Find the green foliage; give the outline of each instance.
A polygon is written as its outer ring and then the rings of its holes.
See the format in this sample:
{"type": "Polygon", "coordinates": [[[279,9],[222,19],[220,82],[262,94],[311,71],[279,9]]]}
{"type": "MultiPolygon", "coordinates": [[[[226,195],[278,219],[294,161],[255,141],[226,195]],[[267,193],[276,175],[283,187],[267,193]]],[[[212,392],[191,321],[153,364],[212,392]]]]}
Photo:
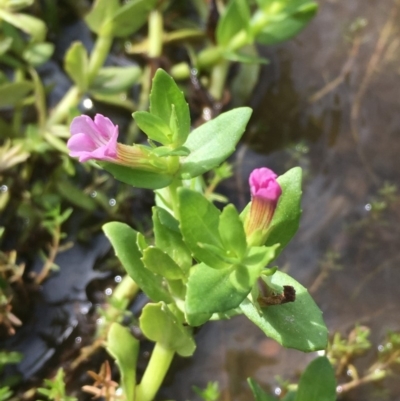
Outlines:
{"type": "Polygon", "coordinates": [[[280,305],[263,307],[260,314],[259,308],[247,299],[241,305],[242,312],[268,336],[274,339],[287,348],[294,348],[304,352],[308,352],[325,349],[327,345],[328,335],[327,329],[322,318],[322,313],[304,287],[285,273],[277,271],[271,278],[272,283],[279,286],[288,285],[292,286],[296,292],[296,301],[280,305]]]}
{"type": "Polygon", "coordinates": [[[110,35],[114,37],[125,37],[134,33],[144,25],[150,13],[155,7],[157,0],[131,0],[123,5],[112,15],[105,21],[106,22],[102,25],[100,35],[110,35]]]}
{"type": "Polygon", "coordinates": [[[254,398],[255,401],[276,401],[277,399],[271,395],[265,392],[255,380],[251,378],[248,378],[247,381],[251,390],[253,394],[254,398]]]}
{"type": "Polygon", "coordinates": [[[14,106],[21,102],[26,96],[26,95],[32,91],[33,87],[32,83],[27,81],[22,81],[20,82],[13,82],[3,83],[0,87],[0,107],[14,106]]]}
{"type": "Polygon", "coordinates": [[[0,354],[0,372],[2,372],[5,366],[9,364],[13,364],[18,363],[23,359],[23,355],[21,353],[15,352],[1,351],[0,354]]]}
{"type": "Polygon", "coordinates": [[[118,0],[97,0],[92,9],[85,19],[90,29],[94,32],[101,36],[118,37],[125,37],[135,32],[143,26],[147,20],[149,14],[154,8],[156,4],[156,0],[132,0],[123,5],[120,5],[118,0]]]}
{"type": "Polygon", "coordinates": [[[206,388],[202,390],[196,386],[193,386],[193,390],[205,401],[216,401],[220,399],[220,395],[219,386],[217,382],[208,382],[206,388]]]}
{"type": "Polygon", "coordinates": [[[178,193],[179,199],[179,206],[180,226],[185,243],[190,249],[196,260],[201,261],[213,268],[224,268],[228,267],[228,263],[224,260],[226,255],[219,234],[218,229],[220,214],[219,210],[202,195],[200,193],[181,187],[178,193]],[[204,247],[204,243],[210,246],[208,248],[204,247]],[[209,249],[212,245],[212,250],[209,249]]]}
{"type": "Polygon", "coordinates": [[[243,30],[247,34],[249,34],[250,22],[250,12],[247,0],[230,0],[223,15],[221,17],[218,22],[216,33],[216,39],[219,46],[228,47],[231,40],[237,33],[243,30]]]}
{"type": "Polygon", "coordinates": [[[140,327],[147,338],[162,345],[164,348],[173,350],[182,356],[192,356],[196,346],[190,329],[183,326],[183,317],[177,309],[174,314],[164,302],[160,302],[156,304],[147,304],[143,309],[140,319],[140,327]]]}
{"type": "Polygon", "coordinates": [[[190,132],[190,117],[188,105],[183,94],[174,81],[163,69],[158,69],[154,77],[152,88],[150,95],[150,113],[164,122],[164,132],[165,130],[165,124],[170,130],[172,135],[169,139],[174,149],[184,144],[190,132]]]}
{"type": "Polygon", "coordinates": [[[136,379],[136,367],[139,350],[139,341],[132,336],[126,328],[117,323],[113,323],[108,332],[106,349],[115,359],[119,367],[121,375],[121,381],[125,396],[129,401],[134,399],[136,379]]]}
{"type": "Polygon", "coordinates": [[[43,21],[35,17],[26,14],[9,12],[3,9],[0,9],[0,19],[5,21],[26,33],[29,34],[34,42],[41,42],[44,40],[46,33],[46,27],[43,21]]]}
{"type": "Polygon", "coordinates": [[[85,48],[81,42],[74,42],[70,47],[67,52],[65,56],[65,70],[74,83],[77,85],[80,91],[85,92],[88,86],[89,82],[89,61],[87,52],[85,48]]]}
{"type": "Polygon", "coordinates": [[[122,165],[105,162],[98,162],[99,165],[107,171],[111,173],[116,179],[120,181],[133,186],[138,187],[149,189],[156,189],[163,188],[169,185],[173,180],[173,174],[166,174],[155,172],[147,171],[139,169],[134,169],[122,165]]]}
{"type": "Polygon", "coordinates": [[[246,107],[242,107],[224,113],[212,120],[204,124],[192,131],[184,145],[191,151],[190,155],[181,161],[182,165],[179,172],[184,179],[200,175],[218,166],[232,154],[239,140],[243,134],[252,112],[250,108],[246,107]]]}
{"type": "Polygon", "coordinates": [[[99,70],[99,71],[91,83],[90,87],[90,91],[103,95],[112,95],[119,94],[129,89],[139,81],[142,72],[140,68],[136,66],[131,66],[129,67],[105,67],[99,70]]]}
{"type": "Polygon", "coordinates": [[[63,369],[59,369],[55,377],[51,380],[45,379],[44,382],[45,387],[37,389],[38,393],[47,397],[48,400],[57,401],[77,401],[77,398],[68,396],[67,397],[66,392],[64,378],[64,373],[63,369]]]}
{"type": "Polygon", "coordinates": [[[0,388],[0,401],[6,401],[10,399],[13,393],[8,386],[5,386],[0,388]]]}
{"type": "Polygon", "coordinates": [[[139,128],[147,135],[149,139],[160,143],[163,145],[167,145],[172,143],[172,132],[168,124],[162,119],[156,115],[148,112],[142,111],[138,111],[133,113],[133,117],[139,128]]]}
{"type": "Polygon", "coordinates": [[[322,357],[317,358],[309,364],[301,376],[299,383],[295,401],[336,401],[336,383],[335,374],[333,369],[327,358],[322,356],[322,357]]]}
{"type": "Polygon", "coordinates": [[[123,223],[115,222],[104,224],[103,230],[110,241],[114,249],[117,256],[132,279],[136,282],[149,298],[156,302],[161,301],[169,303],[172,299],[168,292],[164,287],[162,277],[152,272],[145,267],[142,261],[142,255],[137,245],[137,237],[138,233],[127,225],[123,223]]]}
{"type": "Polygon", "coordinates": [[[315,15],[318,9],[318,5],[314,1],[304,0],[279,1],[273,0],[256,0],[260,8],[253,17],[253,34],[257,42],[266,45],[272,45],[290,39],[302,30],[310,21],[315,15]]]}
{"type": "Polygon", "coordinates": [[[181,232],[179,228],[179,222],[168,212],[166,210],[159,207],[153,207],[153,221],[155,240],[155,245],[167,253],[184,272],[187,273],[192,264],[192,256],[186,244],[183,240],[181,232]]]}

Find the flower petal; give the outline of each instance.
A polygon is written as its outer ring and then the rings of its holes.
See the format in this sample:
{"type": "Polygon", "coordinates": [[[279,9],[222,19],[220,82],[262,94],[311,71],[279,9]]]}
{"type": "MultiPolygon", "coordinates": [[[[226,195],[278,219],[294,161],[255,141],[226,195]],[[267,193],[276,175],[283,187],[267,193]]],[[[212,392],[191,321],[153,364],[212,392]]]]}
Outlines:
{"type": "Polygon", "coordinates": [[[92,140],[92,138],[87,135],[83,133],[73,135],[69,140],[68,139],[67,146],[70,151],[70,156],[74,157],[78,157],[81,152],[90,152],[94,151],[97,147],[96,143],[92,140]]]}
{"type": "Polygon", "coordinates": [[[96,126],[93,121],[90,117],[86,115],[81,115],[83,116],[75,117],[73,120],[70,126],[70,131],[72,136],[76,135],[77,134],[86,134],[91,137],[95,142],[97,140],[95,139],[99,136],[99,132],[96,126]]]}
{"type": "Polygon", "coordinates": [[[94,123],[96,127],[98,132],[101,134],[104,139],[110,140],[113,136],[116,128],[117,130],[117,137],[118,135],[118,126],[114,125],[109,118],[105,117],[104,116],[100,114],[96,114],[94,118],[94,123]]]}

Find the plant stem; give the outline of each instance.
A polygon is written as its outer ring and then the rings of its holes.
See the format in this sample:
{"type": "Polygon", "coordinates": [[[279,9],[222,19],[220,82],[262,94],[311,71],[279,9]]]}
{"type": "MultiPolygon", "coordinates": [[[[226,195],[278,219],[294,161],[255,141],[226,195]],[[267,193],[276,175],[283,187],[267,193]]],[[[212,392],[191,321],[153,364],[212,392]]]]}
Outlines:
{"type": "Polygon", "coordinates": [[[145,371],[141,382],[136,389],[136,396],[135,401],[152,401],[156,395],[168,370],[174,355],[174,350],[166,348],[160,343],[156,343],[148,365],[145,371]]]}
{"type": "Polygon", "coordinates": [[[210,94],[212,95],[214,99],[218,101],[222,99],[225,86],[226,78],[228,72],[229,64],[228,60],[221,60],[218,64],[213,67],[211,75],[211,84],[209,90],[210,94]]]}
{"type": "Polygon", "coordinates": [[[61,123],[67,116],[71,108],[77,104],[78,104],[81,94],[77,86],[72,86],[67,92],[62,99],[53,110],[47,122],[48,126],[55,125],[61,123]]]}
{"type": "MultiPolygon", "coordinates": [[[[162,55],[163,39],[163,22],[162,13],[158,10],[154,10],[149,14],[148,29],[148,46],[147,53],[150,60],[149,64],[144,67],[141,81],[142,85],[137,110],[145,110],[148,108],[151,83],[151,79],[155,71],[153,71],[153,63],[152,59],[157,59],[162,55]]],[[[129,130],[126,140],[128,144],[133,143],[138,131],[136,123],[133,128],[129,130]]]]}
{"type": "Polygon", "coordinates": [[[93,80],[102,66],[103,66],[106,59],[111,49],[113,37],[109,36],[99,36],[96,41],[93,49],[90,56],[89,65],[89,85],[93,80]]]}
{"type": "Polygon", "coordinates": [[[46,121],[46,100],[44,88],[39,76],[37,72],[34,68],[29,68],[29,72],[35,84],[35,103],[38,115],[39,126],[41,130],[45,127],[46,121]]]}
{"type": "Polygon", "coordinates": [[[168,187],[170,205],[174,213],[174,217],[179,220],[180,216],[179,217],[178,202],[178,198],[177,189],[182,186],[182,181],[178,179],[174,179],[174,180],[168,187]]]}
{"type": "MultiPolygon", "coordinates": [[[[72,86],[53,110],[47,122],[48,126],[58,124],[65,120],[71,108],[77,105],[80,99],[82,94],[77,86],[72,86]]],[[[112,43],[112,37],[99,36],[91,53],[89,63],[89,83],[93,80],[104,63],[107,56],[108,56],[112,43]]]]}
{"type": "Polygon", "coordinates": [[[124,298],[131,299],[137,294],[139,290],[139,286],[131,279],[129,275],[126,275],[122,280],[115,288],[113,293],[113,297],[116,299],[120,300],[124,298]]]}
{"type": "Polygon", "coordinates": [[[149,43],[148,56],[151,58],[160,57],[162,53],[163,37],[163,20],[162,15],[160,11],[156,9],[151,12],[149,18],[149,43]]]}

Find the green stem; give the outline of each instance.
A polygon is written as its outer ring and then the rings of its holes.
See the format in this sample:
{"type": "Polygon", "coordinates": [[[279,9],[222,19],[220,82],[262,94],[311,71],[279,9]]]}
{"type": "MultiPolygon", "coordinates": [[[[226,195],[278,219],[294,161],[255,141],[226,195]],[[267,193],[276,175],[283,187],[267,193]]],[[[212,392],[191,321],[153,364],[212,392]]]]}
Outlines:
{"type": "Polygon", "coordinates": [[[182,181],[176,178],[175,178],[172,183],[168,186],[169,198],[170,204],[172,209],[174,213],[174,217],[179,220],[180,219],[178,205],[178,194],[177,192],[178,188],[182,186],[182,181]]]}
{"type": "Polygon", "coordinates": [[[95,45],[90,55],[89,66],[89,85],[96,76],[98,72],[103,65],[111,49],[112,43],[113,38],[108,36],[99,36],[96,41],[95,45]]]}
{"type": "Polygon", "coordinates": [[[129,277],[131,276],[126,275],[118,285],[114,288],[113,297],[114,298],[120,300],[124,298],[131,299],[137,294],[139,290],[139,286],[129,277]]]}
{"type": "Polygon", "coordinates": [[[29,73],[30,73],[35,84],[35,103],[38,115],[39,125],[42,131],[45,126],[46,122],[46,100],[44,88],[39,76],[37,72],[34,68],[29,68],[29,73]]]}
{"type": "Polygon", "coordinates": [[[53,110],[47,122],[48,126],[49,126],[61,123],[67,117],[69,112],[71,108],[78,104],[81,94],[77,86],[72,86],[64,96],[63,98],[53,110]]]}
{"type": "Polygon", "coordinates": [[[160,57],[162,53],[163,39],[163,19],[162,15],[160,11],[156,9],[151,12],[149,18],[149,43],[148,56],[151,58],[160,57]]]}
{"type": "Polygon", "coordinates": [[[225,87],[226,79],[229,67],[229,63],[227,60],[223,60],[213,67],[211,75],[211,82],[210,86],[209,91],[215,100],[221,100],[223,96],[223,92],[225,87]]]}
{"type": "Polygon", "coordinates": [[[148,365],[145,371],[140,384],[136,388],[136,394],[135,401],[152,401],[156,395],[171,364],[175,351],[164,347],[161,343],[156,343],[148,365]]]}
{"type": "MultiPolygon", "coordinates": [[[[148,48],[147,52],[150,59],[159,57],[162,55],[163,37],[163,22],[162,13],[158,10],[154,10],[149,14],[148,29],[148,48]]],[[[154,72],[150,60],[150,64],[146,65],[143,70],[141,82],[142,85],[138,105],[137,110],[145,110],[148,108],[151,83],[151,79],[154,72]]],[[[135,124],[129,131],[126,139],[128,144],[133,143],[138,133],[138,128],[135,122],[135,124]]]]}

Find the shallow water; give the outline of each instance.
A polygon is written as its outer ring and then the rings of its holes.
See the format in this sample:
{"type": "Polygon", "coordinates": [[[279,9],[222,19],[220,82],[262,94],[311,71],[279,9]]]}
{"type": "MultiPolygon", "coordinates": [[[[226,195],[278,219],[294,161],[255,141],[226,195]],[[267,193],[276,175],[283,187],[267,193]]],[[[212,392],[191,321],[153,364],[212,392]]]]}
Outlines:
{"type": "MultiPolygon", "coordinates": [[[[400,320],[398,315],[400,270],[399,190],[400,182],[400,63],[400,4],[387,0],[320,0],[320,12],[307,29],[293,41],[276,47],[261,50],[272,62],[261,71],[261,82],[251,100],[255,112],[245,143],[237,153],[236,164],[237,179],[230,181],[223,190],[238,194],[237,203],[243,206],[248,200],[246,178],[253,167],[268,166],[280,173],[299,163],[304,169],[303,216],[298,234],[279,260],[279,265],[312,291],[316,301],[322,310],[331,333],[338,330],[346,335],[356,322],[372,328],[371,339],[376,349],[387,331],[400,329],[400,320]],[[397,194],[392,197],[380,220],[375,219],[374,203],[385,183],[397,186],[397,194]],[[351,33],[350,29],[361,18],[367,22],[366,28],[351,33]],[[322,281],[321,271],[327,269],[330,274],[322,281]]],[[[219,381],[223,400],[251,400],[245,379],[250,376],[254,377],[266,388],[274,390],[277,386],[274,376],[278,375],[292,380],[314,356],[291,350],[284,350],[241,317],[230,321],[207,324],[198,335],[198,349],[191,361],[176,361],[177,369],[163,395],[179,400],[194,399],[191,385],[204,387],[208,381],[219,381]]],[[[340,398],[344,400],[400,400],[400,383],[394,378],[384,382],[392,394],[386,397],[379,387],[371,385],[356,389],[340,398]]],[[[360,374],[374,356],[374,349],[368,357],[362,359],[360,374]]]]}

